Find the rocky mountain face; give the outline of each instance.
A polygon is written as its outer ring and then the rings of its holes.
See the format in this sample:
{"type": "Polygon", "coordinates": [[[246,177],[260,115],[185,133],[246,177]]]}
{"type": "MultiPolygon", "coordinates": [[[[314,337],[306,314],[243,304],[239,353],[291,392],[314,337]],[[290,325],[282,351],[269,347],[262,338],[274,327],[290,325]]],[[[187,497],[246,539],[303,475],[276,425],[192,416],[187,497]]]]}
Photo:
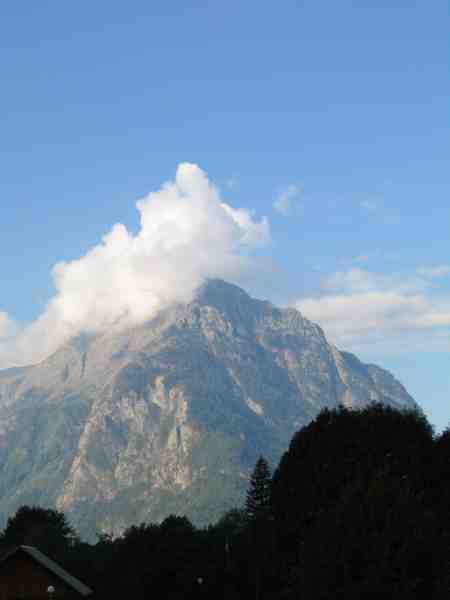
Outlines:
{"type": "Polygon", "coordinates": [[[216,519],[226,510],[242,502],[252,468],[261,453],[275,465],[296,430],[310,421],[324,407],[334,407],[340,403],[348,407],[362,407],[375,400],[399,407],[414,408],[416,404],[397,380],[381,368],[361,363],[355,356],[341,351],[328,343],[321,329],[293,309],[278,309],[270,303],[253,299],[240,288],[216,279],[205,284],[191,303],[166,310],[147,323],[131,329],[110,331],[101,335],[77,337],[39,365],[0,371],[0,510],[3,520],[22,504],[38,504],[64,510],[83,536],[94,540],[96,530],[117,533],[133,523],[161,520],[170,513],[185,514],[200,526],[216,519]]]}

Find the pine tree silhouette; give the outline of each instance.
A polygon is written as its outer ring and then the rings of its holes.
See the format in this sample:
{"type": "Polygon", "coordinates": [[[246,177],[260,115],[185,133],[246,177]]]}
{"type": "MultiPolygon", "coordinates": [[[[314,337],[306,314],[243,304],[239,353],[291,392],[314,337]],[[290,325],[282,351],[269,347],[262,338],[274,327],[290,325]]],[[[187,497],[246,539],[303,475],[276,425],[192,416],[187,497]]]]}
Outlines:
{"type": "Polygon", "coordinates": [[[245,509],[247,520],[253,520],[268,516],[270,511],[271,493],[271,475],[268,463],[264,457],[260,456],[256,463],[255,467],[251,476],[250,481],[249,488],[247,492],[245,509]]]}

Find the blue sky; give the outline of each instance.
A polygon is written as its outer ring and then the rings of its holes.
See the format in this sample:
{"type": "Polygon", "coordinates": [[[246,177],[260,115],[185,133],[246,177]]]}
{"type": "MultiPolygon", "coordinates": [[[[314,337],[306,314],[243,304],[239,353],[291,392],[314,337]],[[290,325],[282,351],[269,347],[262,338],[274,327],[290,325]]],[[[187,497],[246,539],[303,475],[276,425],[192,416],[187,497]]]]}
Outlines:
{"type": "MultiPolygon", "coordinates": [[[[366,1],[204,2],[59,2],[53,1],[2,3],[0,10],[1,130],[0,313],[0,348],[14,345],[17,360],[17,336],[44,316],[56,294],[52,268],[57,262],[78,260],[99,244],[115,223],[122,223],[136,237],[141,229],[135,202],[175,177],[179,163],[196,163],[220,190],[221,197],[230,207],[248,209],[253,230],[267,217],[267,239],[252,245],[250,253],[272,267],[262,275],[258,266],[247,287],[279,303],[293,304],[322,325],[339,347],[355,351],[360,357],[391,369],[414,395],[438,430],[450,422],[449,381],[450,275],[449,230],[450,216],[449,10],[447,2],[366,1]]],[[[225,254],[220,273],[229,266],[228,230],[222,230],[225,254]]],[[[72,289],[74,269],[68,269],[63,284],[72,289]]],[[[92,281],[76,279],[85,294],[92,281]]]]}

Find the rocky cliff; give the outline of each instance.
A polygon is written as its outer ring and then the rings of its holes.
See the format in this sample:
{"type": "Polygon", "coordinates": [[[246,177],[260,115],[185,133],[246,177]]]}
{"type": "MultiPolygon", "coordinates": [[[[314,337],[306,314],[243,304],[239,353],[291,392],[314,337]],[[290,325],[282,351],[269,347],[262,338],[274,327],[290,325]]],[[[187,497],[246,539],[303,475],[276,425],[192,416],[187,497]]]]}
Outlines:
{"type": "Polygon", "coordinates": [[[0,371],[0,511],[4,518],[23,503],[56,507],[65,512],[84,536],[92,539],[97,529],[118,533],[131,523],[160,520],[172,512],[186,514],[197,524],[206,524],[243,500],[249,473],[260,453],[275,464],[295,431],[310,420],[324,407],[335,407],[338,403],[357,408],[375,400],[398,407],[415,408],[415,403],[394,376],[376,366],[362,364],[355,356],[338,350],[327,342],[322,330],[293,309],[278,309],[270,303],[253,299],[240,288],[216,279],[205,284],[191,303],[170,308],[141,326],[125,330],[119,327],[102,335],[78,337],[38,365],[0,371]]]}

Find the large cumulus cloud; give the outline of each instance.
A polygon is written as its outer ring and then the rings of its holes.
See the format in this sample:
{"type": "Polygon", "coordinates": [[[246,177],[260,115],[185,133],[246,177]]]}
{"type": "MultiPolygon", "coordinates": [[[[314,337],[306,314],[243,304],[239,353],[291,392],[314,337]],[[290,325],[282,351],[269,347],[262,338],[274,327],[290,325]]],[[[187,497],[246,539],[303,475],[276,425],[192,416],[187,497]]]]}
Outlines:
{"type": "Polygon", "coordinates": [[[123,224],[116,224],[100,243],[79,259],[57,264],[52,271],[56,292],[45,311],[36,321],[17,331],[17,327],[7,315],[0,313],[0,367],[37,361],[43,358],[72,336],[82,332],[96,332],[118,324],[135,324],[149,319],[161,309],[175,302],[190,301],[195,290],[206,278],[217,277],[238,281],[254,271],[258,261],[252,257],[252,250],[270,243],[270,228],[266,217],[257,221],[247,209],[232,207],[221,199],[219,192],[200,168],[194,164],[184,163],[177,168],[175,181],[169,182],[137,203],[137,208],[140,214],[140,231],[134,236],[123,224]]]}

